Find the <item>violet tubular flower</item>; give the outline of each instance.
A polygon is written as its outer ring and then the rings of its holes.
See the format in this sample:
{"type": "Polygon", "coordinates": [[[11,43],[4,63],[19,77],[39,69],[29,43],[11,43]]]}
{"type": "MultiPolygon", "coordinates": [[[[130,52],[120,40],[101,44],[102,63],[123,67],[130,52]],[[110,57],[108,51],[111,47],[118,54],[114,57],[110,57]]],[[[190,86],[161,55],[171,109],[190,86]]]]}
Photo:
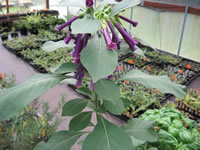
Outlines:
{"type": "Polygon", "coordinates": [[[91,80],[90,89],[90,91],[93,91],[94,89],[94,85],[93,80],[91,80]]]}
{"type": "Polygon", "coordinates": [[[123,16],[120,16],[118,17],[125,21],[131,24],[135,27],[138,25],[138,22],[133,21],[123,16]]]}
{"type": "Polygon", "coordinates": [[[120,33],[123,37],[124,39],[127,43],[132,51],[135,51],[136,49],[136,47],[135,47],[138,43],[138,41],[136,40],[126,31],[118,24],[115,24],[116,27],[120,33]]]}
{"type": "Polygon", "coordinates": [[[71,33],[69,36],[64,39],[64,41],[66,44],[70,44],[69,43],[73,37],[73,35],[71,33]]]}
{"type": "Polygon", "coordinates": [[[56,30],[60,32],[62,29],[66,27],[79,18],[80,17],[76,16],[67,22],[59,26],[56,26],[56,30]]]}
{"type": "Polygon", "coordinates": [[[82,80],[84,76],[85,72],[84,74],[85,70],[85,69],[81,63],[82,62],[79,62],[76,73],[75,72],[74,79],[78,80],[77,81],[76,85],[79,89],[80,88],[82,84],[82,80]]]}
{"type": "Polygon", "coordinates": [[[89,9],[90,8],[92,7],[94,3],[93,0],[86,0],[86,5],[89,9]]]}
{"type": "Polygon", "coordinates": [[[113,50],[115,49],[117,44],[112,41],[107,27],[103,30],[105,39],[106,40],[108,49],[113,50]]]}
{"type": "Polygon", "coordinates": [[[76,45],[72,54],[70,55],[75,58],[76,57],[77,57],[80,52],[81,48],[81,40],[82,34],[78,34],[77,39],[76,45]]]}
{"type": "Polygon", "coordinates": [[[108,19],[107,23],[113,35],[113,41],[116,42],[116,43],[119,49],[120,43],[123,41],[118,37],[117,33],[116,33],[114,28],[109,20],[108,19]]]}

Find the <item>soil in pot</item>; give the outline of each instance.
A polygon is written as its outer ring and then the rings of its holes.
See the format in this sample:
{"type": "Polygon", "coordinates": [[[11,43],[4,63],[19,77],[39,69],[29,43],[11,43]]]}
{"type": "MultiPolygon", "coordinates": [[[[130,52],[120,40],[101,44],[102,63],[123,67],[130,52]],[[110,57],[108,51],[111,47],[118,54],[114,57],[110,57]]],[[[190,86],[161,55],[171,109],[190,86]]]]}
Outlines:
{"type": "Polygon", "coordinates": [[[21,28],[20,31],[21,35],[27,36],[28,35],[27,30],[26,28],[21,28]]]}
{"type": "Polygon", "coordinates": [[[8,36],[1,36],[2,41],[8,40],[8,36]]]}

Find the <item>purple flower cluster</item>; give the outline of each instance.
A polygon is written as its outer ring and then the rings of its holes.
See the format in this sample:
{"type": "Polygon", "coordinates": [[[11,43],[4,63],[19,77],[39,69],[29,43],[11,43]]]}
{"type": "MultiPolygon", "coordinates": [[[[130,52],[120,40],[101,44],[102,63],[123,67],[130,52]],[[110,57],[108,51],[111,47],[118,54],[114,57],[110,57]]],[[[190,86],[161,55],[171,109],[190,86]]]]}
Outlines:
{"type": "MultiPolygon", "coordinates": [[[[119,23],[113,23],[112,25],[111,21],[107,20],[107,24],[109,27],[112,33],[112,39],[111,39],[109,31],[107,27],[103,29],[105,40],[106,40],[108,49],[113,50],[116,48],[117,45],[118,49],[120,49],[120,44],[122,40],[119,38],[116,32],[114,27],[118,28],[117,29],[120,33],[129,46],[132,51],[135,51],[136,49],[136,47],[135,47],[138,43],[138,41],[136,40],[123,28],[122,27],[119,23]]],[[[130,23],[135,27],[137,26],[138,22],[135,22],[129,19],[122,16],[120,16],[118,17],[128,22],[129,23],[130,23]]]]}
{"type": "MultiPolygon", "coordinates": [[[[81,87],[82,81],[83,78],[86,70],[82,64],[80,60],[80,55],[81,51],[85,48],[88,42],[90,35],[91,34],[78,34],[75,41],[75,46],[74,50],[71,54],[72,57],[74,57],[74,63],[78,64],[77,72],[75,73],[74,78],[75,79],[77,80],[77,84],[76,85],[77,87],[81,87]]],[[[61,25],[56,27],[57,30],[60,31],[64,28],[70,25],[71,25],[72,22],[78,19],[77,15],[76,17],[75,17],[67,22],[61,25]]],[[[67,45],[71,41],[74,36],[71,33],[69,36],[64,39],[64,40],[67,45]]],[[[90,83],[93,84],[93,83],[94,82],[90,83]]]]}
{"type": "MultiPolygon", "coordinates": [[[[119,18],[131,24],[135,27],[137,26],[138,22],[133,21],[123,16],[115,16],[118,17],[116,20],[112,21],[108,20],[106,22],[107,24],[105,25],[104,23],[105,28],[103,30],[104,37],[107,44],[107,48],[110,50],[115,50],[116,48],[120,49],[120,44],[122,41],[118,36],[117,31],[116,33],[115,28],[117,29],[124,39],[129,46],[132,51],[134,51],[136,50],[136,46],[138,43],[138,41],[133,38],[122,26],[119,19],[118,18],[119,18]],[[111,30],[112,35],[112,39],[111,37],[110,32],[111,30]]],[[[80,54],[81,52],[86,46],[90,37],[90,34],[78,34],[74,43],[75,43],[75,46],[73,51],[71,54],[71,55],[74,59],[74,63],[78,64],[77,70],[73,78],[77,80],[76,86],[80,88],[82,84],[82,80],[85,75],[86,70],[82,64],[80,60],[80,54]]],[[[61,25],[56,27],[57,31],[61,31],[64,28],[70,25],[80,17],[76,16],[67,22],[61,25]]],[[[69,43],[73,38],[75,38],[74,35],[70,34],[64,40],[66,44],[70,44],[69,43]]],[[[94,4],[93,0],[86,0],[86,5],[89,10],[94,4]]],[[[92,90],[94,89],[94,85],[93,81],[91,81],[90,90],[92,90]]],[[[107,77],[109,78],[107,79],[113,79],[113,76],[111,75],[107,77]]],[[[98,33],[101,33],[99,30],[98,33]]]]}

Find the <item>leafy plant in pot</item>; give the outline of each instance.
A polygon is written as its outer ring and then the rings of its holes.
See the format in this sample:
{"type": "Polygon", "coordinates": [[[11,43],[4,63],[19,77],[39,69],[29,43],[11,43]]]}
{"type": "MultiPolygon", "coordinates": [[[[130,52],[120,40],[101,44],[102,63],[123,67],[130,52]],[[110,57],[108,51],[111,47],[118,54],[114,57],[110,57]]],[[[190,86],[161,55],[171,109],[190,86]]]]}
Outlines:
{"type": "Polygon", "coordinates": [[[18,32],[16,32],[16,28],[12,27],[11,34],[12,39],[13,38],[18,37],[18,32]]]}
{"type": "MultiPolygon", "coordinates": [[[[119,15],[120,12],[128,8],[138,5],[142,1],[136,0],[132,1],[124,0],[121,2],[109,1],[103,1],[95,10],[93,0],[86,0],[86,4],[81,1],[72,2],[82,7],[86,7],[84,11],[67,22],[55,28],[59,31],[68,26],[71,25],[71,31],[69,36],[63,41],[55,42],[49,41],[43,45],[43,50],[52,51],[60,47],[66,47],[65,43],[69,44],[75,34],[78,34],[76,38],[74,49],[72,55],[74,58],[74,63],[65,63],[60,66],[51,74],[39,74],[34,76],[23,84],[8,90],[0,91],[0,95],[1,99],[0,103],[0,121],[2,121],[10,118],[17,114],[23,107],[36,98],[61,82],[67,80],[76,79],[77,91],[88,96],[87,99],[80,98],[71,100],[63,106],[62,116],[71,116],[73,117],[70,122],[68,131],[59,131],[52,135],[48,141],[49,142],[42,142],[36,146],[35,150],[64,149],[72,149],[72,147],[82,135],[86,135],[82,145],[83,150],[97,150],[107,149],[112,150],[120,150],[124,149],[129,150],[133,150],[137,148],[134,145],[135,140],[130,140],[133,139],[152,142],[157,140],[156,132],[153,132],[153,122],[140,120],[140,124],[144,124],[140,128],[137,119],[131,119],[127,124],[122,127],[116,125],[107,120],[104,116],[107,111],[117,115],[121,114],[125,108],[120,96],[120,88],[112,79],[112,75],[118,67],[118,59],[116,49],[118,45],[119,49],[121,40],[115,31],[117,29],[129,46],[131,51],[135,51],[138,41],[133,38],[124,28],[120,23],[121,19],[126,21],[136,26],[137,23],[119,15]],[[138,128],[142,131],[147,131],[147,134],[152,137],[143,134],[139,137],[134,133],[138,128]],[[82,81],[85,80],[91,84],[89,88],[82,87],[82,81]],[[87,132],[81,131],[89,126],[92,126],[92,130],[87,132]],[[82,112],[85,107],[89,107],[91,111],[82,112]],[[91,121],[92,115],[96,115],[96,120],[91,121]],[[113,33],[113,40],[111,40],[110,31],[113,33]]],[[[133,70],[117,80],[126,80],[143,84],[149,88],[155,88],[164,93],[171,93],[179,97],[183,97],[185,94],[185,87],[183,86],[172,83],[167,76],[152,76],[137,70],[133,70]]]]}
{"type": "Polygon", "coordinates": [[[8,32],[3,32],[1,35],[2,42],[3,41],[8,40],[8,32]]]}
{"type": "Polygon", "coordinates": [[[21,35],[25,36],[28,35],[27,29],[26,26],[26,21],[25,20],[21,20],[18,22],[16,22],[16,28],[19,29],[21,35]]]}

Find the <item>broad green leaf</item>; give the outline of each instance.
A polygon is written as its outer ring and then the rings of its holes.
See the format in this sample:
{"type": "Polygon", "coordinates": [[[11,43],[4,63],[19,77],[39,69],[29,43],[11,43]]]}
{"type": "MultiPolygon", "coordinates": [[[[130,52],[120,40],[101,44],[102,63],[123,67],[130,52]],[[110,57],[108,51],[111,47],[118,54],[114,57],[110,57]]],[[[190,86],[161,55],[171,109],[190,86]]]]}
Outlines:
{"type": "Polygon", "coordinates": [[[136,144],[144,144],[142,143],[149,142],[156,142],[158,138],[158,133],[153,130],[153,128],[154,122],[150,121],[146,121],[138,119],[132,119],[128,121],[128,123],[123,126],[122,129],[124,129],[127,133],[132,139],[133,145],[135,146],[139,146],[136,144]],[[139,140],[140,142],[138,143],[138,141],[135,142],[135,139],[139,140]]]}
{"type": "Polygon", "coordinates": [[[124,105],[120,98],[120,90],[118,86],[112,81],[110,80],[102,79],[95,83],[94,88],[95,93],[97,94],[99,98],[104,99],[104,105],[106,109],[107,110],[112,113],[118,115],[119,115],[123,112],[124,108],[124,105]]]}
{"type": "Polygon", "coordinates": [[[92,114],[92,112],[83,112],[79,114],[71,119],[69,126],[69,130],[74,132],[82,130],[88,126],[89,126],[91,120],[92,114]]]}
{"type": "Polygon", "coordinates": [[[33,149],[36,150],[71,150],[72,147],[81,135],[85,134],[81,132],[74,132],[64,131],[60,131],[55,133],[54,133],[46,143],[45,142],[41,142],[33,149]]]}
{"type": "Polygon", "coordinates": [[[69,48],[73,48],[74,46],[74,44],[73,43],[69,43],[68,46],[64,41],[64,40],[56,42],[52,41],[48,41],[43,44],[42,49],[45,51],[49,52],[57,50],[59,48],[64,48],[68,47],[69,48]]]}
{"type": "Polygon", "coordinates": [[[159,133],[159,140],[162,144],[162,142],[165,143],[170,144],[174,144],[178,143],[177,139],[171,134],[164,130],[160,130],[159,133]]]}
{"type": "Polygon", "coordinates": [[[147,150],[159,150],[155,147],[152,147],[147,150]]]}
{"type": "Polygon", "coordinates": [[[66,79],[61,82],[60,83],[60,84],[69,85],[74,85],[75,87],[77,80],[75,79],[69,78],[71,79],[66,79]]]}
{"type": "Polygon", "coordinates": [[[92,92],[87,88],[86,87],[83,87],[76,89],[77,92],[85,96],[89,96],[88,97],[92,96],[92,92]]]}
{"type": "Polygon", "coordinates": [[[121,99],[117,98],[116,98],[114,102],[108,101],[109,100],[104,100],[104,105],[107,111],[108,111],[113,114],[117,115],[121,115],[124,109],[124,105],[121,99]]]}
{"type": "Polygon", "coordinates": [[[116,83],[110,80],[103,79],[101,80],[100,80],[94,84],[94,90],[97,95],[101,98],[107,100],[113,101],[114,102],[116,98],[120,98],[120,87],[119,89],[118,85],[114,84],[116,83]]]}
{"type": "Polygon", "coordinates": [[[122,11],[135,6],[139,5],[141,2],[141,0],[123,0],[123,1],[115,5],[112,9],[112,11],[109,17],[113,17],[114,16],[122,11]]]}
{"type": "Polygon", "coordinates": [[[107,48],[104,37],[102,35],[99,39],[98,35],[95,35],[95,36],[88,44],[86,48],[85,47],[81,53],[81,61],[83,65],[87,70],[91,76],[95,84],[98,80],[106,77],[112,74],[115,70],[117,66],[117,60],[118,62],[117,54],[115,51],[109,50],[107,48]],[[91,59],[88,59],[89,58],[91,59]]]}
{"type": "Polygon", "coordinates": [[[156,76],[147,74],[142,72],[138,70],[133,70],[129,72],[121,78],[118,80],[126,80],[136,82],[142,84],[148,88],[155,88],[159,90],[160,92],[165,93],[169,93],[174,95],[180,98],[183,98],[186,93],[186,87],[182,85],[176,84],[170,81],[169,77],[165,76],[156,76]]]}
{"type": "Polygon", "coordinates": [[[101,23],[99,22],[100,21],[92,17],[86,17],[88,18],[79,19],[73,22],[71,26],[72,30],[72,33],[75,34],[80,34],[93,33],[98,32],[96,31],[100,30],[101,27],[101,23]]]}
{"type": "Polygon", "coordinates": [[[134,150],[133,146],[132,145],[131,140],[127,133],[117,126],[109,122],[102,117],[99,117],[99,120],[96,127],[95,128],[92,133],[89,134],[84,141],[82,149],[85,150],[125,150],[134,150]]]}
{"type": "Polygon", "coordinates": [[[78,114],[88,105],[89,101],[89,99],[74,99],[72,100],[68,101],[70,102],[65,103],[62,109],[62,116],[73,116],[78,114]]]}
{"type": "Polygon", "coordinates": [[[69,62],[70,63],[65,63],[61,65],[60,66],[55,68],[51,70],[52,72],[62,74],[71,72],[75,72],[77,68],[77,64],[76,64],[69,62]]]}
{"type": "Polygon", "coordinates": [[[85,0],[61,0],[59,4],[59,6],[63,6],[61,7],[66,6],[82,7],[85,7],[86,3],[85,5],[85,0]]]}
{"type": "Polygon", "coordinates": [[[61,75],[41,74],[37,74],[30,78],[29,80],[22,84],[12,88],[4,90],[0,90],[0,121],[6,120],[9,119],[14,116],[22,110],[25,106],[38,97],[44,93],[50,88],[54,87],[57,84],[68,77],[61,75]]]}

